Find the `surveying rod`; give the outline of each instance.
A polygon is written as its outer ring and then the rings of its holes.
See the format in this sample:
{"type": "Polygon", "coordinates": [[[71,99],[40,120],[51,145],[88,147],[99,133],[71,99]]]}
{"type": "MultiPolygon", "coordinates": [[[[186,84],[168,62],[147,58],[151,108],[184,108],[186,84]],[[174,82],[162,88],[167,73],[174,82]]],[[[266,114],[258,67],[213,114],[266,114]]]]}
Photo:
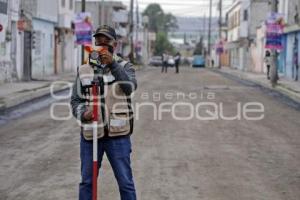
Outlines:
{"type": "Polygon", "coordinates": [[[94,80],[92,86],[93,106],[93,168],[92,187],[92,200],[97,200],[97,187],[98,167],[98,92],[99,80],[98,82],[95,72],[94,74],[94,80]]]}

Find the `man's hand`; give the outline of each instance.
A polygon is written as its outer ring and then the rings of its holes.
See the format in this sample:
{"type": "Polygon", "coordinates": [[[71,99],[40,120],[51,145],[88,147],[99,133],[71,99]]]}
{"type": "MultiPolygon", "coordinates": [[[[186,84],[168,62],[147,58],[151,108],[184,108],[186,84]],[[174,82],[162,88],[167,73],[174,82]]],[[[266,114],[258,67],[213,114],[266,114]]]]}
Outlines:
{"type": "Polygon", "coordinates": [[[101,60],[102,63],[105,64],[109,65],[112,64],[113,60],[113,55],[107,50],[102,50],[100,54],[101,60]]]}
{"type": "Polygon", "coordinates": [[[88,107],[87,111],[84,112],[83,116],[84,120],[89,122],[93,120],[93,111],[89,108],[88,107]]]}

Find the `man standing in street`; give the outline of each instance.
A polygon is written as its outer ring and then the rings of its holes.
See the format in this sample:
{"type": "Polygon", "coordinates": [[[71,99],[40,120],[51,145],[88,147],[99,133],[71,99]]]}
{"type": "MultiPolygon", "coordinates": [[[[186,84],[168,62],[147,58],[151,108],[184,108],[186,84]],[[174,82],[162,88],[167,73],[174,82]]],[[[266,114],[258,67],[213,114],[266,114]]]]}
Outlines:
{"type": "Polygon", "coordinates": [[[167,53],[165,51],[162,56],[162,68],[161,72],[164,73],[164,72],[167,73],[168,61],[169,57],[167,53]]]}
{"type": "Polygon", "coordinates": [[[177,52],[175,57],[175,61],[176,73],[179,73],[179,66],[181,58],[181,56],[179,52],[177,52]]]}
{"type": "Polygon", "coordinates": [[[89,78],[98,76],[103,78],[103,85],[99,87],[100,96],[98,97],[99,107],[98,141],[98,171],[101,166],[102,156],[106,154],[112,168],[119,187],[121,200],[136,200],[136,193],[133,179],[130,156],[131,150],[131,143],[130,136],[133,130],[133,118],[130,95],[137,88],[137,82],[135,76],[135,71],[132,64],[123,60],[113,53],[117,45],[116,38],[116,33],[114,29],[107,25],[99,26],[94,35],[95,39],[95,46],[106,50],[104,51],[99,51],[102,66],[94,70],[88,63],[79,67],[78,71],[78,75],[74,84],[71,99],[72,111],[75,118],[80,122],[81,128],[80,154],[81,162],[81,182],[79,186],[79,200],[92,200],[93,151],[92,132],[91,126],[93,118],[93,114],[91,102],[92,97],[89,78]]]}

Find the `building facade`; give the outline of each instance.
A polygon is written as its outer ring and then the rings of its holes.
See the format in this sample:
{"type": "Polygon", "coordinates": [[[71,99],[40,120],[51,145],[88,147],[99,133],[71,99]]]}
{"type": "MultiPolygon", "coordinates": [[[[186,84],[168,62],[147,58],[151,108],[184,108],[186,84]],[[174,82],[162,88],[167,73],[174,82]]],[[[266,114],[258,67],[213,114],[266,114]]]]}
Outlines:
{"type": "Polygon", "coordinates": [[[283,43],[284,49],[280,52],[279,61],[279,69],[282,69],[282,73],[286,76],[285,77],[291,80],[296,80],[300,75],[299,70],[297,70],[297,64],[299,67],[300,53],[299,54],[300,46],[300,12],[299,14],[300,8],[300,0],[279,0],[279,13],[283,13],[284,15],[285,26],[284,30],[283,43]]]}
{"type": "MultiPolygon", "coordinates": [[[[54,56],[54,45],[55,47],[54,38],[55,34],[54,31],[56,26],[58,22],[58,0],[49,1],[45,0],[22,0],[21,3],[21,8],[25,15],[29,16],[32,25],[31,34],[31,78],[36,79],[41,79],[45,78],[49,75],[54,75],[54,65],[55,61],[54,56]]],[[[25,52],[28,48],[24,48],[25,52]]]]}
{"type": "Polygon", "coordinates": [[[54,73],[56,74],[68,72],[72,72],[76,71],[77,66],[80,64],[77,58],[80,50],[78,45],[75,44],[75,39],[74,32],[72,28],[72,22],[75,15],[75,0],[58,0],[58,22],[55,28],[55,38],[54,61],[55,59],[54,68],[54,73]]]}
{"type": "Polygon", "coordinates": [[[229,9],[227,13],[227,23],[228,29],[227,38],[227,42],[225,46],[225,50],[229,52],[229,65],[234,68],[241,70],[248,71],[254,71],[253,67],[256,59],[252,53],[251,46],[256,40],[257,28],[267,17],[270,12],[271,8],[268,0],[237,0],[229,9]]]}
{"type": "Polygon", "coordinates": [[[250,72],[251,71],[257,73],[265,73],[267,72],[267,68],[264,61],[265,57],[265,53],[266,51],[265,47],[266,39],[266,27],[264,21],[263,23],[262,21],[261,26],[258,27],[256,31],[256,38],[250,47],[250,53],[252,64],[250,72]]]}
{"type": "Polygon", "coordinates": [[[22,80],[23,76],[22,65],[22,53],[20,47],[22,43],[22,34],[18,31],[17,27],[17,23],[19,19],[19,10],[20,0],[1,0],[0,3],[0,83],[7,82],[22,80]]]}

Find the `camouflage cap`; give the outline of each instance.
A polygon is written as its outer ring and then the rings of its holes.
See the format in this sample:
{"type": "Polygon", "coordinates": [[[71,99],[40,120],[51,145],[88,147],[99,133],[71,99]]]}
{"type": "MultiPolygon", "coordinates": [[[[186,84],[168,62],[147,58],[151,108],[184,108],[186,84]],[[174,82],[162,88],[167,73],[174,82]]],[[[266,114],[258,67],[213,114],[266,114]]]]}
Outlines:
{"type": "Polygon", "coordinates": [[[111,39],[116,40],[117,36],[116,37],[116,33],[114,29],[114,28],[111,27],[107,25],[103,25],[98,28],[97,29],[94,35],[92,36],[95,37],[99,35],[104,35],[111,39]]]}

